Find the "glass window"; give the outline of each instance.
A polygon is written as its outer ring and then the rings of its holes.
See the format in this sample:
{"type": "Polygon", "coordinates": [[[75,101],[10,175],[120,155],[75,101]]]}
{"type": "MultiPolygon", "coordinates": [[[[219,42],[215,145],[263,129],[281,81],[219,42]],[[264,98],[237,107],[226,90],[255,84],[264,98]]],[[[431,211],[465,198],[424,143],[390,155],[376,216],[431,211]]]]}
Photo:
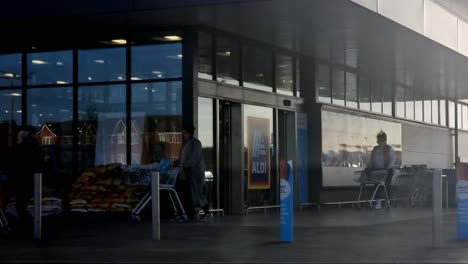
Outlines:
{"type": "Polygon", "coordinates": [[[424,122],[429,123],[433,122],[432,121],[432,101],[430,100],[424,100],[424,122]]]}
{"type": "Polygon", "coordinates": [[[177,78],[182,77],[182,47],[181,43],[172,43],[170,44],[149,45],[139,46],[134,46],[131,48],[132,56],[132,80],[162,79],[167,78],[177,78]]]}
{"type": "Polygon", "coordinates": [[[409,119],[415,119],[415,115],[414,98],[414,91],[412,87],[407,87],[405,90],[405,94],[406,108],[405,106],[406,112],[406,118],[409,119]]]}
{"type": "Polygon", "coordinates": [[[105,164],[116,163],[125,163],[127,155],[126,148],[126,98],[125,85],[103,85],[101,86],[87,86],[79,87],[78,94],[78,128],[79,136],[78,140],[79,146],[79,153],[78,157],[79,163],[81,169],[105,164]]]}
{"type": "Polygon", "coordinates": [[[131,159],[132,164],[149,164],[157,162],[162,158],[167,158],[170,162],[178,159],[182,143],[182,86],[181,82],[166,82],[162,83],[145,83],[133,84],[132,89],[132,106],[131,110],[132,124],[132,134],[136,135],[137,142],[132,142],[131,159]]]}
{"type": "Polygon", "coordinates": [[[125,48],[108,48],[104,49],[78,50],[78,76],[79,82],[100,82],[124,80],[126,79],[126,57],[125,48]]]}
{"type": "Polygon", "coordinates": [[[55,51],[53,52],[46,52],[32,53],[27,55],[28,67],[28,72],[27,81],[29,85],[58,84],[67,84],[72,83],[73,79],[72,75],[73,75],[72,51],[55,51]]]}
{"type": "Polygon", "coordinates": [[[236,42],[226,38],[217,38],[216,57],[216,67],[217,81],[229,84],[239,85],[239,44],[236,42]]]}
{"type": "Polygon", "coordinates": [[[468,130],[468,106],[464,105],[462,106],[463,126],[463,130],[468,130]]]}
{"type": "MultiPolygon", "coordinates": [[[[72,127],[73,121],[73,91],[72,87],[60,87],[58,88],[50,88],[30,89],[27,91],[28,113],[28,124],[34,128],[39,142],[42,146],[45,157],[45,176],[66,176],[71,174],[73,166],[72,152],[73,138],[73,131],[72,127]]],[[[54,182],[51,184],[59,184],[59,182],[54,182]]]]}
{"type": "Polygon", "coordinates": [[[213,54],[212,35],[208,33],[204,32],[199,32],[198,35],[198,77],[204,79],[213,80],[213,54]]]}
{"type": "Polygon", "coordinates": [[[452,101],[448,101],[448,112],[449,118],[448,123],[450,128],[455,128],[455,103],[452,101]]]}
{"type": "Polygon", "coordinates": [[[273,126],[273,109],[249,105],[244,105],[244,158],[246,171],[245,179],[247,191],[245,193],[245,206],[253,206],[276,205],[278,202],[277,187],[277,178],[275,172],[275,148],[273,138],[274,133],[273,126]]]}
{"type": "Polygon", "coordinates": [[[461,104],[457,104],[456,106],[457,110],[457,119],[458,129],[462,129],[463,127],[463,121],[462,106],[461,104]]]}
{"type": "Polygon", "coordinates": [[[396,88],[396,116],[404,118],[405,116],[405,88],[402,86],[398,85],[396,88]]]}
{"type": "MultiPolygon", "coordinates": [[[[200,97],[198,99],[198,138],[202,144],[203,150],[203,156],[205,161],[206,171],[210,171],[213,176],[216,172],[215,170],[216,158],[216,154],[214,146],[214,119],[215,115],[214,110],[213,99],[200,97]]],[[[216,193],[212,193],[216,192],[216,188],[213,188],[210,196],[206,197],[212,205],[215,199],[212,197],[216,197],[216,193]]],[[[214,181],[218,180],[215,177],[214,181]]]]}
{"type": "Polygon", "coordinates": [[[333,97],[332,103],[337,105],[341,105],[344,106],[345,104],[345,82],[344,71],[337,69],[333,69],[332,78],[333,78],[332,82],[333,88],[333,92],[332,99],[333,97]]]}
{"type": "Polygon", "coordinates": [[[363,76],[359,76],[359,91],[360,109],[363,110],[370,111],[371,109],[370,104],[371,100],[370,87],[370,82],[368,78],[363,76]]]}
{"type": "Polygon", "coordinates": [[[346,72],[346,106],[350,107],[351,108],[357,108],[358,106],[358,99],[357,92],[358,94],[357,87],[357,79],[356,74],[348,72],[346,72]]]}
{"type": "Polygon", "coordinates": [[[245,46],[243,58],[244,58],[244,87],[247,87],[267,91],[273,91],[272,86],[273,80],[272,71],[273,73],[272,52],[267,50],[255,47],[249,46],[245,46]]]}
{"type": "Polygon", "coordinates": [[[373,81],[371,81],[371,89],[372,103],[372,107],[371,111],[374,112],[378,113],[382,113],[382,87],[379,82],[373,81]]]}
{"type": "Polygon", "coordinates": [[[8,54],[4,55],[0,55],[0,86],[21,86],[21,74],[22,70],[21,67],[22,63],[21,54],[8,54]]]}
{"type": "Polygon", "coordinates": [[[417,87],[415,90],[415,104],[414,102],[415,108],[415,120],[418,121],[423,122],[424,118],[423,107],[423,98],[424,100],[423,93],[421,87],[417,87]]]}
{"type": "Polygon", "coordinates": [[[447,120],[446,107],[446,100],[441,100],[439,101],[440,103],[439,107],[440,111],[440,125],[445,126],[447,125],[447,120]]]}
{"type": "Polygon", "coordinates": [[[331,103],[331,99],[330,80],[330,71],[328,66],[326,65],[322,65],[318,64],[316,68],[316,86],[318,90],[318,101],[326,103],[331,103]]]}
{"type": "Polygon", "coordinates": [[[294,69],[293,65],[295,60],[290,56],[278,55],[276,59],[276,83],[277,93],[293,96],[294,89],[294,83],[293,79],[294,69]]]}
{"type": "Polygon", "coordinates": [[[437,100],[432,100],[432,123],[435,124],[439,124],[439,101],[437,100]]]}
{"type": "Polygon", "coordinates": [[[21,89],[7,89],[5,90],[0,90],[0,122],[16,122],[16,124],[21,124],[21,108],[22,110],[21,89]]]}
{"type": "Polygon", "coordinates": [[[388,82],[383,82],[382,85],[383,88],[382,93],[383,102],[382,109],[383,114],[390,115],[392,115],[393,94],[393,90],[392,88],[393,86],[388,82]]]}

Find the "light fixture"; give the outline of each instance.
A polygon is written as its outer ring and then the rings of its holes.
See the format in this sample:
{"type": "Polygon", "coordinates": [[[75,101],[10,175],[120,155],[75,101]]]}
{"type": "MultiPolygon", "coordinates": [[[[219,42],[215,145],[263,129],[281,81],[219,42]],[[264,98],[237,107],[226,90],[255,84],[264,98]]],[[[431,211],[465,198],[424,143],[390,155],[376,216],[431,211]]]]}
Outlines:
{"type": "Polygon", "coordinates": [[[43,65],[43,64],[47,64],[48,63],[42,60],[32,60],[32,64],[43,65]]]}
{"type": "Polygon", "coordinates": [[[182,58],[184,56],[182,54],[178,54],[177,56],[178,58],[182,58]]]}
{"type": "Polygon", "coordinates": [[[104,64],[105,62],[105,61],[101,59],[98,59],[94,60],[95,63],[100,64],[104,64]]]}
{"type": "Polygon", "coordinates": [[[258,77],[263,77],[264,76],[261,72],[260,74],[255,75],[258,77]]]}
{"type": "Polygon", "coordinates": [[[158,74],[157,76],[158,78],[162,78],[162,74],[158,74]]]}
{"type": "Polygon", "coordinates": [[[146,90],[148,90],[148,87],[143,88],[146,90]]]}
{"type": "Polygon", "coordinates": [[[58,61],[57,63],[56,61],[56,65],[61,66],[63,65],[63,62],[58,61]]]}
{"type": "Polygon", "coordinates": [[[127,40],[123,39],[114,39],[110,41],[114,44],[121,45],[127,44],[127,40]]]}
{"type": "Polygon", "coordinates": [[[168,36],[164,36],[164,39],[171,41],[179,41],[183,39],[179,36],[175,35],[166,35],[168,36]]]}
{"type": "Polygon", "coordinates": [[[93,78],[89,76],[88,79],[89,80],[91,81],[92,79],[93,78]]]}
{"type": "Polygon", "coordinates": [[[33,50],[37,50],[37,47],[33,46],[30,48],[33,50]]]}
{"type": "Polygon", "coordinates": [[[17,110],[16,113],[22,113],[22,111],[21,110],[17,110]]]}
{"type": "Polygon", "coordinates": [[[5,73],[3,76],[7,78],[13,78],[14,76],[14,74],[12,73],[5,73]]]}
{"type": "Polygon", "coordinates": [[[59,80],[60,81],[56,81],[56,84],[67,84],[67,82],[59,80]]]}
{"type": "Polygon", "coordinates": [[[5,113],[8,113],[8,110],[5,110],[5,113]]]}
{"type": "Polygon", "coordinates": [[[123,77],[122,76],[118,76],[118,80],[123,80],[123,77]]]}
{"type": "Polygon", "coordinates": [[[137,77],[131,77],[131,80],[136,81],[141,80],[141,78],[137,77]]]}
{"type": "Polygon", "coordinates": [[[13,96],[17,96],[15,97],[23,96],[19,93],[12,93],[9,95],[13,96]]]}
{"type": "Polygon", "coordinates": [[[42,115],[44,114],[39,114],[40,117],[44,116],[42,115]]]}
{"type": "Polygon", "coordinates": [[[162,72],[160,71],[154,70],[156,71],[152,71],[153,74],[162,74],[162,72]]]}
{"type": "Polygon", "coordinates": [[[34,107],[37,107],[37,104],[33,104],[30,106],[34,107]]]}
{"type": "Polygon", "coordinates": [[[221,52],[218,52],[217,55],[225,57],[227,57],[231,55],[231,52],[229,51],[225,51],[221,52]]]}

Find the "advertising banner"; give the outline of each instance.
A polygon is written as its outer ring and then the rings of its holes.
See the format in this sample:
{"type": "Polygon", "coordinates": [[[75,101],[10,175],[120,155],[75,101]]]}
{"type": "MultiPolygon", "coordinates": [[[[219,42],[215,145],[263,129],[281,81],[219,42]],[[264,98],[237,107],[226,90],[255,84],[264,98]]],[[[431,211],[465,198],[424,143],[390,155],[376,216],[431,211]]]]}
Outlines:
{"type": "Polygon", "coordinates": [[[247,129],[248,139],[248,189],[270,189],[271,180],[270,179],[270,123],[269,119],[253,117],[248,117],[247,129]]]}
{"type": "Polygon", "coordinates": [[[287,161],[283,160],[280,163],[280,227],[280,242],[293,242],[293,177],[293,164],[292,160],[287,161]]]}
{"type": "Polygon", "coordinates": [[[456,188],[457,194],[457,205],[458,209],[457,214],[457,221],[458,239],[462,239],[464,240],[468,239],[468,163],[463,163],[461,161],[458,165],[458,179],[456,188]]]}
{"type": "Polygon", "coordinates": [[[297,180],[297,192],[298,190],[297,201],[299,206],[304,203],[308,202],[308,140],[307,132],[308,134],[307,123],[307,115],[303,113],[298,113],[297,118],[297,180]]]}

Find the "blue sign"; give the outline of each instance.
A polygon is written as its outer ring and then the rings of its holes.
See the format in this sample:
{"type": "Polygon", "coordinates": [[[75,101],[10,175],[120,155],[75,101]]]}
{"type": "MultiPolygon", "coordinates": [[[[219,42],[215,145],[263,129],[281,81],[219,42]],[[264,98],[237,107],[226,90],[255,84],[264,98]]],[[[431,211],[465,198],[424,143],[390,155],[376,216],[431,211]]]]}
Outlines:
{"type": "Polygon", "coordinates": [[[457,221],[458,239],[464,239],[462,240],[468,239],[468,164],[459,162],[458,167],[458,179],[456,187],[457,197],[457,206],[458,208],[457,221]]]}
{"type": "Polygon", "coordinates": [[[283,159],[280,163],[280,221],[280,238],[281,242],[293,242],[293,177],[293,163],[291,160],[287,162],[283,159]]]}
{"type": "Polygon", "coordinates": [[[297,189],[298,193],[297,196],[297,200],[298,206],[309,201],[308,196],[309,192],[308,179],[308,140],[307,115],[304,113],[298,113],[297,118],[297,182],[297,189]]]}

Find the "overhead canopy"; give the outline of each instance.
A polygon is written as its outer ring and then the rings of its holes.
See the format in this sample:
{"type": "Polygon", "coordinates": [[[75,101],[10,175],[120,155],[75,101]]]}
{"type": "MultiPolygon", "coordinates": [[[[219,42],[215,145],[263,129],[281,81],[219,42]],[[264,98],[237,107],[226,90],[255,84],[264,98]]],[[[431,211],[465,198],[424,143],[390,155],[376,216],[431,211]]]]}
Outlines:
{"type": "Polygon", "coordinates": [[[133,9],[129,12],[107,13],[88,15],[81,14],[69,17],[30,18],[19,20],[10,20],[4,23],[4,36],[13,36],[3,40],[1,49],[5,52],[17,51],[19,46],[27,50],[33,45],[41,47],[79,47],[90,41],[103,39],[107,33],[112,37],[143,29],[168,28],[183,26],[202,26],[216,29],[274,46],[294,51],[301,54],[357,69],[361,73],[377,79],[406,83],[424,92],[438,90],[443,98],[456,99],[468,99],[468,89],[465,85],[468,77],[468,58],[400,25],[347,0],[265,0],[263,1],[204,1],[219,4],[187,4],[183,7],[159,8],[144,11],[133,9]]]}

